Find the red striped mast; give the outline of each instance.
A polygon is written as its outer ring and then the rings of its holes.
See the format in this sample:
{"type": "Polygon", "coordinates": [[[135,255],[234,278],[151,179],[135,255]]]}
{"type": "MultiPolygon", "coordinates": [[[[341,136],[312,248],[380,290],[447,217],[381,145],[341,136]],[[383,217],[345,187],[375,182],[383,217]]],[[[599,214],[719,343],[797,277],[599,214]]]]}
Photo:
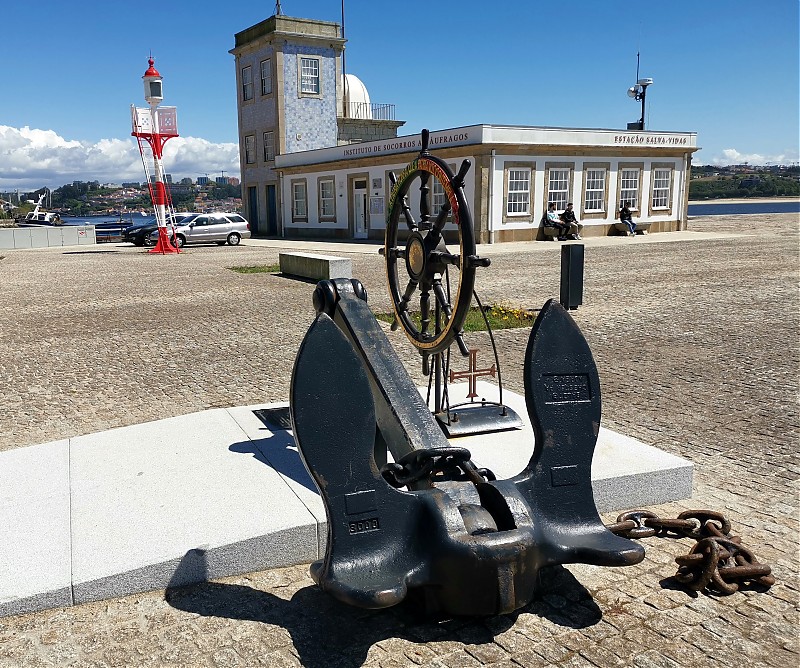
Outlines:
{"type": "Polygon", "coordinates": [[[150,252],[162,254],[179,253],[179,249],[171,243],[167,231],[167,213],[172,211],[171,195],[165,186],[162,156],[164,145],[169,138],[178,137],[176,107],[166,107],[158,108],[163,98],[163,79],[154,66],[154,60],[151,55],[148,61],[149,67],[143,76],[145,99],[149,105],[149,109],[131,107],[133,128],[132,135],[137,138],[158,226],[158,242],[150,252]],[[149,145],[153,156],[154,172],[151,180],[144,157],[144,141],[149,145]]]}

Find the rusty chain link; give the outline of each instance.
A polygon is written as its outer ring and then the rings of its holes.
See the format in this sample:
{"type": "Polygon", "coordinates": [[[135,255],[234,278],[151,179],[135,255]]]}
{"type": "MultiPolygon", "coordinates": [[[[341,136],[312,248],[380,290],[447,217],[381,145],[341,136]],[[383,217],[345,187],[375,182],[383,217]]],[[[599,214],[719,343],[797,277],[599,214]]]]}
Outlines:
{"type": "Polygon", "coordinates": [[[769,588],[775,581],[769,566],[759,563],[753,552],[741,545],[741,538],[730,534],[732,524],[720,513],[708,510],[690,510],[680,513],[676,519],[663,519],[654,513],[643,510],[633,510],[619,515],[616,523],[606,526],[611,532],[627,538],[636,539],[654,536],[682,538],[687,537],[697,541],[688,555],[676,557],[678,570],[675,576],[678,582],[695,591],[707,591],[726,595],[734,593],[742,584],[753,583],[769,588]]]}

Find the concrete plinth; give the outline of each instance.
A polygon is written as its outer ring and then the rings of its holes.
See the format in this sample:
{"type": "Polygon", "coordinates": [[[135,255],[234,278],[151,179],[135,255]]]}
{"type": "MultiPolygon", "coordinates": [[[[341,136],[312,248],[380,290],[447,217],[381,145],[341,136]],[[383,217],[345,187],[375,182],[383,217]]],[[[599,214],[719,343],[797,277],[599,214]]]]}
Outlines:
{"type": "MultiPolygon", "coordinates": [[[[287,405],[269,404],[207,411],[0,453],[0,522],[4,536],[0,549],[0,616],[101,599],[263,569],[313,561],[325,555],[326,521],[323,503],[301,461],[290,430],[267,426],[253,411],[287,405]]],[[[601,427],[591,472],[596,503],[600,511],[643,506],[691,497],[692,463],[601,427]]],[[[523,419],[523,429],[452,439],[453,444],[468,448],[476,465],[489,468],[502,480],[523,471],[533,452],[534,439],[523,397],[507,391],[503,398],[523,419]]],[[[497,387],[478,382],[479,396],[496,400],[497,387]]],[[[466,396],[466,384],[450,385],[451,402],[466,396]]]]}

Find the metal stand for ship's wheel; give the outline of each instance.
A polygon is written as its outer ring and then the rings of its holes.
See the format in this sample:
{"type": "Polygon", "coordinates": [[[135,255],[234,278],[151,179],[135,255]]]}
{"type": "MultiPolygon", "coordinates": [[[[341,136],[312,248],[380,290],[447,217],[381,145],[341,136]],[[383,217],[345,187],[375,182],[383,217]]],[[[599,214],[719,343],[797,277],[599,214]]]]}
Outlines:
{"type": "Polygon", "coordinates": [[[423,373],[429,379],[427,401],[430,408],[432,393],[434,416],[446,435],[452,437],[521,428],[523,422],[514,411],[503,403],[502,379],[495,341],[484,309],[474,290],[476,268],[489,266],[491,260],[477,256],[471,213],[464,195],[464,180],[472,163],[465,159],[455,175],[445,161],[428,153],[429,132],[423,129],[421,153],[398,177],[392,171],[389,175],[392,186],[384,249],[389,290],[395,315],[392,330],[402,329],[421,354],[423,373]],[[463,327],[474,297],[484,319],[493,349],[494,362],[490,368],[477,369],[477,350],[468,348],[464,340],[463,327]],[[498,379],[498,402],[478,398],[475,380],[483,375],[498,379]],[[465,377],[469,382],[468,402],[450,404],[448,382],[465,377]],[[455,342],[462,356],[469,358],[469,371],[457,372],[450,368],[451,345],[455,342]],[[414,217],[409,201],[409,193],[417,180],[419,184],[418,219],[414,217]],[[459,253],[453,253],[447,248],[446,238],[457,237],[459,253]],[[431,211],[431,194],[437,201],[438,211],[431,211]],[[419,311],[412,311],[410,306],[418,302],[419,311]]]}

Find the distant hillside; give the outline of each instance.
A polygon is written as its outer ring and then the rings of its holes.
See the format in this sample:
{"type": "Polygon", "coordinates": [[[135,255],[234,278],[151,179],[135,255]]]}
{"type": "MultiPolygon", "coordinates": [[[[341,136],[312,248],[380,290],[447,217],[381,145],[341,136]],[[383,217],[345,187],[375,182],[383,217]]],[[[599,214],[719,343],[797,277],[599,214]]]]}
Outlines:
{"type": "Polygon", "coordinates": [[[800,173],[797,167],[760,167],[738,166],[727,167],[693,166],[689,192],[690,200],[729,198],[800,196],[800,173]]]}

